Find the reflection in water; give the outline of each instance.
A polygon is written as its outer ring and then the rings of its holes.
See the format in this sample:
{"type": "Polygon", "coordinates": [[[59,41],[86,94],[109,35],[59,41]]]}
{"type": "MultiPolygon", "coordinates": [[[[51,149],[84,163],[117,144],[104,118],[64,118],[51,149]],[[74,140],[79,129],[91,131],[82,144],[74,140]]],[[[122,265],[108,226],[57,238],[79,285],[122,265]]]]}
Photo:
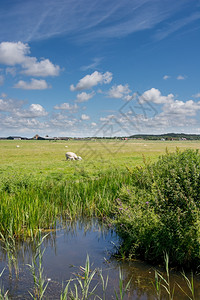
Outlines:
{"type": "MultiPolygon", "coordinates": [[[[48,232],[48,236],[45,239],[42,247],[46,249],[43,258],[44,275],[50,280],[45,294],[48,299],[59,299],[63,284],[65,286],[68,280],[74,277],[73,273],[76,273],[80,266],[84,266],[87,254],[89,255],[92,264],[92,269],[97,268],[102,269],[105,280],[108,273],[109,279],[106,295],[106,299],[115,299],[114,294],[114,288],[118,291],[119,273],[119,266],[122,271],[125,285],[131,278],[131,285],[128,293],[124,299],[132,299],[149,300],[156,299],[156,295],[153,284],[155,281],[154,277],[155,275],[153,267],[137,260],[129,262],[123,261],[117,261],[112,255],[115,249],[114,245],[119,245],[119,239],[114,231],[95,219],[81,219],[77,221],[63,221],[58,224],[56,230],[48,232]]],[[[37,241],[27,241],[16,244],[16,248],[19,270],[19,275],[17,278],[13,269],[11,277],[9,274],[7,256],[5,251],[1,246],[0,253],[0,272],[5,266],[6,268],[1,278],[1,282],[4,286],[4,290],[9,290],[9,297],[12,299],[31,299],[29,292],[33,287],[33,280],[27,265],[31,263],[32,258],[35,252],[37,241]]],[[[184,290],[188,292],[187,288],[182,277],[174,272],[171,272],[172,286],[176,282],[180,284],[184,290]]],[[[188,299],[180,290],[176,285],[174,299],[188,299]]],[[[197,286],[199,281],[199,277],[195,277],[196,298],[198,299],[200,295],[200,290],[197,286]]],[[[99,284],[97,292],[102,298],[102,289],[99,284]]],[[[96,276],[94,280],[94,285],[100,279],[96,276]]],[[[163,293],[162,299],[167,299],[167,295],[163,293]]]]}

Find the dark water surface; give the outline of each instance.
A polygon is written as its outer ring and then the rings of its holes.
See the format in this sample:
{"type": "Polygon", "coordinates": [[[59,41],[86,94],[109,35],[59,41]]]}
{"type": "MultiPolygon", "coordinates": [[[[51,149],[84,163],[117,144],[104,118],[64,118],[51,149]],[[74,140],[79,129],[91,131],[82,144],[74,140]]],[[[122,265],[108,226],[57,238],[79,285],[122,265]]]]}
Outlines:
{"type": "MultiPolygon", "coordinates": [[[[80,268],[85,266],[86,258],[88,254],[89,256],[92,271],[96,268],[102,269],[104,278],[109,277],[106,293],[106,299],[115,299],[114,288],[118,293],[119,287],[119,267],[123,273],[124,285],[131,279],[131,284],[127,294],[123,299],[133,299],[148,300],[157,299],[154,286],[155,278],[155,274],[154,267],[140,261],[119,261],[112,256],[120,242],[115,232],[101,224],[96,220],[91,220],[81,220],[74,222],[69,222],[63,227],[51,232],[45,239],[42,246],[45,250],[42,264],[44,271],[44,275],[49,282],[44,299],[59,299],[62,289],[70,278],[74,278],[76,274],[82,275],[80,268]]],[[[15,275],[14,267],[12,270],[12,276],[9,275],[8,261],[4,250],[0,249],[0,274],[4,267],[5,269],[0,279],[1,284],[0,287],[4,286],[4,291],[9,290],[9,299],[31,299],[29,292],[33,292],[33,279],[29,267],[26,265],[31,263],[34,246],[31,242],[18,245],[18,256],[19,276],[15,275]]],[[[191,296],[189,291],[182,276],[178,273],[171,271],[171,287],[176,282],[191,296]]],[[[102,288],[97,274],[92,282],[91,288],[99,282],[96,292],[100,297],[103,297],[102,288]]],[[[182,299],[188,299],[176,284],[175,289],[175,300],[182,299]]],[[[195,275],[195,283],[196,299],[200,299],[200,278],[195,275]]],[[[162,295],[160,299],[168,299],[166,294],[162,290],[162,295]]],[[[164,272],[162,268],[157,270],[164,272]]],[[[73,287],[75,281],[70,284],[73,287]]],[[[90,299],[94,299],[93,295],[90,299]]]]}

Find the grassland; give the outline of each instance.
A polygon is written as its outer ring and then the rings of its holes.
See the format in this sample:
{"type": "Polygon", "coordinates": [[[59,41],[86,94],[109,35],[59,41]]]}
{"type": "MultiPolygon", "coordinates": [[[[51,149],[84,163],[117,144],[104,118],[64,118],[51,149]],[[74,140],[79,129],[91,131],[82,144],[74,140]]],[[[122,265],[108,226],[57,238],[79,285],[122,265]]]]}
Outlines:
{"type": "Polygon", "coordinates": [[[167,147],[170,153],[175,151],[177,147],[181,150],[188,148],[193,149],[200,149],[200,141],[155,141],[133,140],[124,141],[120,140],[74,141],[75,140],[63,141],[19,141],[0,141],[0,156],[1,160],[0,169],[0,177],[10,176],[25,175],[41,178],[55,178],[80,179],[80,177],[93,176],[97,175],[112,168],[123,169],[127,166],[131,167],[138,165],[143,164],[143,155],[147,159],[153,161],[157,160],[160,155],[165,153],[167,147]],[[65,159],[65,152],[72,151],[83,157],[83,160],[78,162],[74,161],[68,162],[65,159]]]}
{"type": "Polygon", "coordinates": [[[146,160],[156,161],[160,155],[165,153],[167,147],[169,152],[174,152],[178,146],[182,150],[187,148],[196,149],[200,149],[200,142],[178,141],[155,141],[131,140],[125,141],[115,140],[79,141],[71,140],[67,141],[0,141],[0,152],[1,156],[0,175],[1,179],[0,184],[0,195],[1,199],[0,214],[0,232],[4,234],[8,233],[18,237],[23,237],[32,235],[39,228],[47,229],[53,227],[56,221],[60,216],[69,218],[73,218],[79,214],[91,215],[95,214],[104,218],[111,213],[113,204],[123,184],[130,184],[131,176],[127,169],[143,164],[144,156],[146,160]],[[68,151],[72,151],[83,157],[83,161],[65,161],[65,152],[68,151]]]}

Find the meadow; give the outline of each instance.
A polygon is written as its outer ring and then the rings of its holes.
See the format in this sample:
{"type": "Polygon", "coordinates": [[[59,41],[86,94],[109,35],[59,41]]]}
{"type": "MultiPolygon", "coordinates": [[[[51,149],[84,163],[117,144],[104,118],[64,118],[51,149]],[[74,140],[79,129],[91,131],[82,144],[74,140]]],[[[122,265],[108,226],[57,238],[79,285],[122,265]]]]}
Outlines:
{"type": "Polygon", "coordinates": [[[38,141],[34,140],[26,141],[20,140],[10,141],[0,140],[0,155],[1,159],[0,172],[1,178],[22,175],[34,177],[38,179],[45,179],[43,178],[56,179],[63,178],[71,180],[86,176],[90,177],[111,169],[123,169],[127,166],[132,167],[143,164],[143,156],[152,162],[157,160],[160,155],[164,154],[167,148],[170,152],[174,152],[177,147],[181,150],[188,149],[200,149],[200,141],[167,141],[123,140],[100,140],[86,141],[80,140],[58,141],[38,141]],[[72,151],[83,157],[82,162],[66,162],[64,154],[68,151],[72,151]]]}

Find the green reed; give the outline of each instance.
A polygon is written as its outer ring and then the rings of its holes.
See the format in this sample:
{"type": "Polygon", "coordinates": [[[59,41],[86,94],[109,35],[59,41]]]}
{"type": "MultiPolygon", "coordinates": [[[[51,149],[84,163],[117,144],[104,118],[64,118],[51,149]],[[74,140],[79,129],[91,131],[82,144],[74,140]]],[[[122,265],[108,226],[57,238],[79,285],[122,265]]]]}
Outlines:
{"type": "Polygon", "coordinates": [[[48,234],[42,237],[41,236],[41,231],[39,231],[38,242],[37,242],[35,254],[32,259],[32,264],[28,264],[28,268],[29,267],[33,278],[34,284],[33,295],[29,290],[29,293],[34,300],[39,300],[43,299],[44,295],[48,285],[49,281],[45,278],[43,269],[42,265],[42,261],[45,250],[44,248],[42,252],[42,250],[41,247],[44,240],[47,236],[48,234]]]}
{"type": "Polygon", "coordinates": [[[118,192],[122,185],[130,183],[131,177],[127,171],[121,172],[116,169],[114,169],[104,174],[100,174],[97,178],[88,178],[75,181],[59,181],[55,180],[41,181],[34,180],[30,178],[24,183],[19,184],[19,179],[15,185],[11,178],[10,185],[7,181],[6,187],[2,186],[0,192],[1,201],[0,212],[0,232],[5,235],[7,231],[7,228],[11,228],[14,236],[20,238],[24,238],[38,233],[38,228],[49,229],[55,226],[56,221],[60,216],[72,219],[81,215],[102,217],[111,213],[112,203],[116,197],[118,192]]]}

